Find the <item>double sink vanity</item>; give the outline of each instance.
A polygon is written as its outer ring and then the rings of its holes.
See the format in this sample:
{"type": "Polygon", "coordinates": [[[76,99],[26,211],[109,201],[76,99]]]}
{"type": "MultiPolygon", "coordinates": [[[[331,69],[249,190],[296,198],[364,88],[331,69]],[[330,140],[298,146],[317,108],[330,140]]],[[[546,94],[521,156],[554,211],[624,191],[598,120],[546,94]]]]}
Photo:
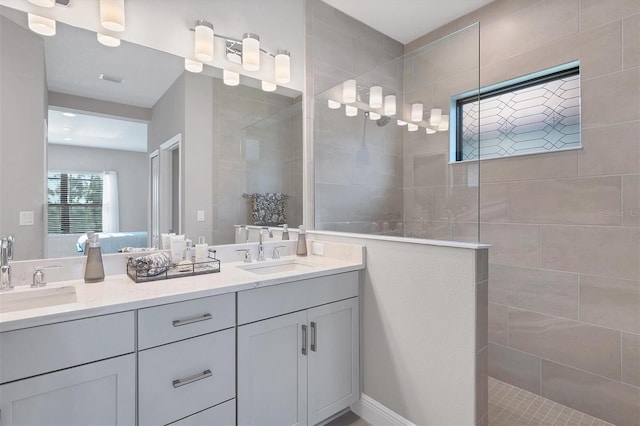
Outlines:
{"type": "Polygon", "coordinates": [[[40,425],[44,424],[195,425],[318,424],[349,407],[359,399],[359,270],[364,269],[364,247],[323,242],[324,256],[284,256],[280,259],[249,263],[223,261],[221,273],[134,284],[126,275],[108,275],[103,283],[93,284],[75,281],[56,282],[35,290],[20,286],[0,295],[0,425],[40,425]]]}

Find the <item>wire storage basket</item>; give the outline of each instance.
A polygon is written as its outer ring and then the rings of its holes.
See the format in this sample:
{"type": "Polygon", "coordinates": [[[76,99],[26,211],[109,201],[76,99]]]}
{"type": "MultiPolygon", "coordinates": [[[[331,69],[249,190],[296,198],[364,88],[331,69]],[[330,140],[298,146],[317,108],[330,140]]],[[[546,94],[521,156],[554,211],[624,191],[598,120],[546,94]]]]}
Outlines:
{"type": "Polygon", "coordinates": [[[200,262],[196,262],[191,258],[191,263],[185,264],[172,264],[161,271],[152,271],[148,268],[143,268],[137,267],[133,257],[129,257],[127,261],[127,274],[134,282],[138,283],[178,278],[201,275],[220,272],[221,268],[220,260],[215,258],[215,251],[210,250],[208,259],[200,262]]]}

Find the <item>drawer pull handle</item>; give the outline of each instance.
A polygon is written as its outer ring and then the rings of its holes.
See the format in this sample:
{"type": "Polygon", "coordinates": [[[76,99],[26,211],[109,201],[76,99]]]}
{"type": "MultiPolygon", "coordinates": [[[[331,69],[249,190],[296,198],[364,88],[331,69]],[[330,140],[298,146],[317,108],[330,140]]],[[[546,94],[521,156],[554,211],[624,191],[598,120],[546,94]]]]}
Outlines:
{"type": "Polygon", "coordinates": [[[172,384],[174,388],[176,388],[195,382],[212,376],[211,370],[207,369],[201,373],[181,379],[173,380],[172,384]]]}
{"type": "Polygon", "coordinates": [[[212,315],[207,313],[201,316],[196,317],[187,319],[178,320],[174,320],[172,323],[174,327],[177,327],[190,324],[208,320],[210,320],[213,318],[212,315]]]}
{"type": "Polygon", "coordinates": [[[311,351],[316,352],[317,350],[317,325],[314,321],[310,323],[311,331],[311,343],[310,347],[311,351]]]}

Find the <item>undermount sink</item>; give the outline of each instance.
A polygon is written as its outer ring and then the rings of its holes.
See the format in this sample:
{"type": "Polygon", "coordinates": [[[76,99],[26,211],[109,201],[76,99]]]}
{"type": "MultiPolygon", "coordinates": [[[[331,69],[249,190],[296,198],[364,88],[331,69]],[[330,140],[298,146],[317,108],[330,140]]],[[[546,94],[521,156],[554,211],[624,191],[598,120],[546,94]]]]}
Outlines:
{"type": "Polygon", "coordinates": [[[5,313],[23,310],[73,303],[77,301],[76,289],[72,286],[63,286],[61,287],[29,288],[22,290],[15,289],[5,292],[0,293],[0,313],[5,313]]]}
{"type": "Polygon", "coordinates": [[[242,269],[255,274],[264,275],[281,273],[286,272],[303,272],[315,267],[315,265],[306,263],[294,258],[295,259],[283,259],[252,263],[251,264],[239,265],[238,268],[242,269]]]}

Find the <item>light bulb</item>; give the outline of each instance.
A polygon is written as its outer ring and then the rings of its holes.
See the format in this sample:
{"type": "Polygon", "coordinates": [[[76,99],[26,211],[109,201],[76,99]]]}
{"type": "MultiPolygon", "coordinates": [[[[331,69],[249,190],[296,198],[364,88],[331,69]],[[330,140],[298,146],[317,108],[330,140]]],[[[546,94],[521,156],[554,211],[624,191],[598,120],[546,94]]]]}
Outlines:
{"type": "Polygon", "coordinates": [[[276,90],[277,89],[277,85],[273,83],[268,82],[263,80],[261,84],[262,88],[262,90],[268,92],[272,92],[276,90]]]}
{"type": "Polygon", "coordinates": [[[439,108],[433,108],[432,110],[431,108],[429,123],[431,126],[435,126],[437,127],[440,123],[442,110],[439,108]]]}
{"type": "Polygon", "coordinates": [[[242,41],[242,65],[245,70],[251,71],[255,71],[259,70],[260,66],[260,39],[257,34],[249,33],[244,33],[242,41]]]}
{"type": "Polygon", "coordinates": [[[418,130],[418,126],[414,124],[410,123],[408,123],[408,131],[413,132],[418,130]]]}
{"type": "Polygon", "coordinates": [[[343,85],[343,102],[348,104],[352,103],[356,101],[356,80],[351,79],[344,82],[343,85]]]}
{"type": "Polygon", "coordinates": [[[188,71],[195,73],[200,73],[203,69],[203,64],[200,62],[195,61],[187,58],[185,58],[185,69],[188,71]]]}
{"type": "Polygon", "coordinates": [[[378,108],[382,107],[383,98],[382,95],[382,87],[380,86],[373,86],[370,88],[370,92],[369,105],[371,108],[378,108]]]}
{"type": "Polygon", "coordinates": [[[413,103],[411,106],[411,113],[410,120],[414,122],[418,122],[422,121],[423,117],[423,104],[421,103],[413,103]]]}
{"type": "Polygon", "coordinates": [[[119,38],[114,37],[107,35],[99,33],[97,33],[97,38],[98,42],[105,46],[112,47],[117,47],[119,46],[121,42],[119,38]]]}
{"type": "Polygon", "coordinates": [[[41,35],[46,36],[52,36],[56,34],[56,21],[48,18],[43,17],[29,13],[28,16],[28,27],[34,32],[41,35]]]}
{"type": "Polygon", "coordinates": [[[369,115],[369,119],[373,121],[377,120],[381,118],[381,115],[378,113],[374,112],[370,112],[369,115]]]}
{"type": "Polygon", "coordinates": [[[223,83],[226,85],[231,86],[235,86],[239,85],[240,77],[241,76],[237,73],[232,71],[227,70],[223,70],[223,83]]]}
{"type": "Polygon", "coordinates": [[[328,103],[328,108],[331,109],[338,109],[342,106],[341,105],[340,103],[330,99],[326,102],[328,103]]]}
{"type": "Polygon", "coordinates": [[[396,96],[394,95],[386,95],[384,98],[384,115],[387,116],[392,116],[396,114],[396,96]]]}
{"type": "Polygon", "coordinates": [[[449,115],[443,115],[445,114],[441,115],[441,119],[437,129],[439,131],[447,131],[449,128],[449,115]]]}
{"type": "Polygon", "coordinates": [[[350,105],[345,105],[345,115],[350,117],[357,116],[358,114],[358,108],[355,107],[350,105]]]}
{"type": "Polygon", "coordinates": [[[289,51],[285,50],[277,50],[275,57],[275,79],[277,83],[282,84],[287,84],[290,80],[290,55],[289,51]]]}
{"type": "Polygon", "coordinates": [[[204,62],[209,62],[213,60],[214,52],[214,29],[213,24],[205,20],[197,20],[195,27],[195,43],[194,54],[197,59],[204,62]]]}
{"type": "Polygon", "coordinates": [[[100,21],[102,26],[108,30],[116,32],[124,31],[125,27],[125,19],[124,0],[100,0],[100,21]]]}

